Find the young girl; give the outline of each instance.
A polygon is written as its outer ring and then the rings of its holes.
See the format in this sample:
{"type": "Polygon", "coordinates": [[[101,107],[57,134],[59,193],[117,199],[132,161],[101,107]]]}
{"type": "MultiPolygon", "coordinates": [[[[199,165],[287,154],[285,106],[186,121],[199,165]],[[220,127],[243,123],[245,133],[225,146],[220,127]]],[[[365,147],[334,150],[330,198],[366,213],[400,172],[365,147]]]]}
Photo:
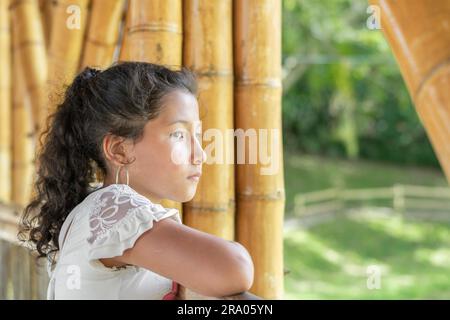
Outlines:
{"type": "Polygon", "coordinates": [[[25,209],[21,225],[21,235],[36,248],[39,256],[48,258],[50,279],[47,299],[174,299],[178,283],[202,295],[216,297],[232,295],[248,290],[252,286],[254,269],[251,257],[242,245],[182,225],[178,210],[161,206],[159,202],[163,199],[185,202],[193,199],[206,157],[201,146],[201,133],[194,75],[187,70],[174,71],[159,65],[137,62],[118,63],[103,71],[87,68],[77,76],[65,93],[64,99],[52,116],[38,160],[38,172],[35,198],[25,209]],[[93,188],[96,167],[100,169],[104,180],[100,188],[93,188]]]}

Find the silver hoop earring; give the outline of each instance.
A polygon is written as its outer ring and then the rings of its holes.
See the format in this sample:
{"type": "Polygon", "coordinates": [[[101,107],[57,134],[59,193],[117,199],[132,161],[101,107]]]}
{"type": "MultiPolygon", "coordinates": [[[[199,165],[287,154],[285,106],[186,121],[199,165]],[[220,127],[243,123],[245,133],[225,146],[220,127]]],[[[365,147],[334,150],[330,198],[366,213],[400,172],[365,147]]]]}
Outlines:
{"type": "Polygon", "coordinates": [[[129,176],[128,169],[124,166],[119,166],[117,170],[116,171],[116,179],[115,183],[118,184],[119,184],[119,174],[122,168],[123,167],[125,167],[126,173],[126,184],[129,185],[129,176]]]}

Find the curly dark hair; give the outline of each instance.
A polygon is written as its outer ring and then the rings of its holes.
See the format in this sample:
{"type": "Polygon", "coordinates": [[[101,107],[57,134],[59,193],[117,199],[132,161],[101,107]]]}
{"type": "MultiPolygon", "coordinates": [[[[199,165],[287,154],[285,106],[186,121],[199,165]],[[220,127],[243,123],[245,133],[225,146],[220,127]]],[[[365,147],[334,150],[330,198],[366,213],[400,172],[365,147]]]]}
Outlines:
{"type": "Polygon", "coordinates": [[[63,99],[47,122],[47,128],[41,135],[44,139],[37,160],[37,174],[34,184],[34,196],[25,208],[20,222],[18,238],[38,253],[37,258],[47,257],[53,264],[55,254],[59,249],[58,238],[63,222],[68,215],[92,190],[92,184],[95,180],[95,174],[98,170],[105,177],[107,173],[107,167],[102,149],[103,138],[108,134],[112,134],[137,141],[142,137],[145,124],[150,120],[156,118],[162,109],[162,97],[175,90],[181,90],[196,95],[197,86],[194,74],[186,68],[179,70],[172,70],[164,66],[142,62],[119,62],[102,71],[87,67],[77,75],[72,84],[64,90],[63,99]]]}

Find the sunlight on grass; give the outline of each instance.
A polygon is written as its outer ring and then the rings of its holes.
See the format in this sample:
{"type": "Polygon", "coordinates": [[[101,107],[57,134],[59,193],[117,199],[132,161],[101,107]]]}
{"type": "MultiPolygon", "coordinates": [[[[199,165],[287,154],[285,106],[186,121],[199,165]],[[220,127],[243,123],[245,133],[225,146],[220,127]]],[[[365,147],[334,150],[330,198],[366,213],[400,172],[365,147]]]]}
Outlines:
{"type": "Polygon", "coordinates": [[[285,278],[285,299],[437,299],[450,298],[450,223],[405,221],[399,216],[358,215],[354,214],[304,230],[293,230],[286,232],[284,237],[285,251],[285,266],[290,272],[285,278]],[[381,288],[373,290],[367,289],[367,268],[370,264],[377,266],[381,273],[381,288]]]}

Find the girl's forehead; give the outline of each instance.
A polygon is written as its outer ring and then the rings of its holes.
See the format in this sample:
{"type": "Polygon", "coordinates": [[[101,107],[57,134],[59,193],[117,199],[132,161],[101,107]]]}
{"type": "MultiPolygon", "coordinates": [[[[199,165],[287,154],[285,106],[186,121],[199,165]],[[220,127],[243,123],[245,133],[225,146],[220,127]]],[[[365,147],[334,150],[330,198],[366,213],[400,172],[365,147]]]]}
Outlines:
{"type": "Polygon", "coordinates": [[[184,124],[199,125],[199,111],[197,99],[191,94],[178,90],[169,94],[164,98],[163,105],[159,118],[162,124],[169,126],[179,123],[184,124]]]}

